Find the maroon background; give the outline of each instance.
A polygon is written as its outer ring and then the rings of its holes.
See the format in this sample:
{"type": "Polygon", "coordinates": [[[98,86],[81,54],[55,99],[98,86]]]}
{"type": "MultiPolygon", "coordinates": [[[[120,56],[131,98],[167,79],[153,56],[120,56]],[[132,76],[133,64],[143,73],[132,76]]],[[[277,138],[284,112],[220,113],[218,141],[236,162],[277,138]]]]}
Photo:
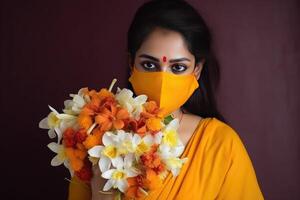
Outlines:
{"type": "MultiPolygon", "coordinates": [[[[1,140],[1,183],[3,191],[0,195],[6,199],[66,199],[68,182],[63,179],[69,175],[63,167],[50,167],[50,161],[53,155],[46,146],[50,141],[45,131],[38,129],[38,123],[48,112],[47,103],[60,110],[69,93],[75,93],[80,87],[87,86],[94,88],[108,87],[113,77],[119,78],[118,86],[124,87],[126,82],[126,32],[135,11],[144,1],[40,1],[9,1],[1,3],[1,140]]],[[[222,77],[218,100],[221,109],[232,127],[236,129],[243,141],[253,162],[261,188],[266,199],[299,199],[300,171],[299,125],[300,113],[299,77],[300,49],[299,41],[300,31],[299,1],[229,0],[223,3],[216,0],[189,1],[203,14],[215,37],[215,46],[221,65],[222,77]]]]}

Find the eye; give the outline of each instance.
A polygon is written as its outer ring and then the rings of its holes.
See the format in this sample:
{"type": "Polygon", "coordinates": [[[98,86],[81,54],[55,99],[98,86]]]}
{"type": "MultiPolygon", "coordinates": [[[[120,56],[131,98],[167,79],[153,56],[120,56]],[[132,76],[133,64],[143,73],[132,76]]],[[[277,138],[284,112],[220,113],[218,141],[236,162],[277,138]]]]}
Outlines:
{"type": "Polygon", "coordinates": [[[180,73],[184,72],[187,68],[185,65],[181,64],[175,64],[173,65],[172,65],[171,69],[173,73],[180,73]]]}
{"type": "Polygon", "coordinates": [[[156,64],[148,61],[145,61],[141,63],[142,66],[145,70],[150,71],[155,71],[157,68],[156,64]]]}

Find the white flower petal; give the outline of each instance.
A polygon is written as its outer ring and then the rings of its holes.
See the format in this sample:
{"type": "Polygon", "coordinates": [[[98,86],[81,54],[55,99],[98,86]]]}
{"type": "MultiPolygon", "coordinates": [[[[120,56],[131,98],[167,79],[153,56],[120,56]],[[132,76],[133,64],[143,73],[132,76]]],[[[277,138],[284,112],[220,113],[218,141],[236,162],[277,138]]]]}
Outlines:
{"type": "Polygon", "coordinates": [[[59,114],[54,108],[49,105],[48,104],[49,109],[57,115],[58,114],[59,114]]]}
{"type": "Polygon", "coordinates": [[[102,141],[104,145],[104,146],[108,146],[113,144],[114,142],[114,137],[115,135],[111,132],[108,132],[104,133],[104,134],[102,138],[102,141]]]}
{"type": "Polygon", "coordinates": [[[60,159],[59,160],[59,155],[56,155],[51,161],[51,166],[58,166],[64,163],[64,160],[60,159]]]}
{"type": "Polygon", "coordinates": [[[147,100],[147,96],[145,95],[140,95],[135,98],[136,103],[140,104],[144,104],[147,100]]]}
{"type": "Polygon", "coordinates": [[[99,145],[95,146],[88,150],[88,154],[93,157],[100,158],[101,154],[102,151],[104,147],[99,145]]]}
{"type": "Polygon", "coordinates": [[[184,150],[184,146],[179,146],[175,148],[174,148],[172,153],[174,157],[178,157],[182,154],[184,150]]]}
{"type": "Polygon", "coordinates": [[[132,137],[132,142],[134,145],[138,145],[140,143],[141,139],[141,138],[138,134],[134,134],[133,139],[132,137]]]}
{"type": "Polygon", "coordinates": [[[64,165],[69,171],[71,178],[74,174],[74,172],[70,166],[70,164],[69,160],[65,160],[63,164],[64,164],[64,165]]]}
{"type": "Polygon", "coordinates": [[[78,104],[79,107],[83,107],[85,104],[85,103],[84,99],[80,96],[79,95],[75,95],[73,99],[73,101],[77,104],[78,104]]]}
{"type": "Polygon", "coordinates": [[[107,191],[110,190],[115,183],[115,180],[109,179],[111,180],[108,180],[105,184],[103,188],[103,191],[107,191]]]}
{"type": "Polygon", "coordinates": [[[49,138],[53,139],[54,138],[56,137],[56,134],[54,130],[53,129],[49,129],[48,134],[49,138]]]}
{"type": "Polygon", "coordinates": [[[52,142],[47,145],[50,150],[56,153],[57,153],[62,149],[61,145],[58,144],[54,142],[52,142]]]}
{"type": "Polygon", "coordinates": [[[39,128],[44,129],[49,129],[50,127],[48,125],[48,117],[47,117],[43,119],[39,122],[39,128]]]}
{"type": "Polygon", "coordinates": [[[179,174],[180,170],[180,168],[174,168],[172,169],[171,170],[171,171],[173,175],[173,176],[177,176],[179,174]]]}
{"type": "Polygon", "coordinates": [[[169,129],[176,130],[179,128],[179,120],[180,119],[176,118],[174,119],[166,126],[166,130],[171,130],[169,129]]]}
{"type": "Polygon", "coordinates": [[[131,167],[134,160],[134,158],[135,158],[133,153],[128,153],[130,154],[126,154],[124,160],[124,167],[127,168],[131,167]]]}
{"type": "Polygon", "coordinates": [[[130,114],[133,110],[133,107],[130,103],[126,102],[125,103],[125,109],[126,107],[128,111],[130,114]]]}
{"type": "Polygon", "coordinates": [[[110,179],[111,178],[113,173],[114,173],[116,169],[110,169],[108,170],[104,172],[103,172],[101,176],[106,179],[110,179]]]}
{"type": "Polygon", "coordinates": [[[65,100],[64,102],[64,106],[67,108],[70,106],[72,106],[73,102],[72,100],[65,100]]]}
{"type": "Polygon", "coordinates": [[[128,187],[128,182],[124,179],[120,179],[122,180],[117,180],[116,185],[119,190],[124,193],[128,187]]]}
{"type": "Polygon", "coordinates": [[[163,134],[160,130],[160,132],[156,133],[154,137],[154,143],[159,144],[160,144],[163,136],[163,134]]]}
{"type": "Polygon", "coordinates": [[[120,87],[117,87],[117,93],[116,91],[117,94],[120,93],[121,89],[120,87]]]}
{"type": "Polygon", "coordinates": [[[98,164],[101,172],[105,172],[105,171],[109,170],[109,169],[111,166],[111,161],[108,157],[104,156],[103,155],[100,159],[98,164]]]}
{"type": "Polygon", "coordinates": [[[76,119],[77,117],[73,115],[67,114],[63,114],[65,113],[61,114],[57,114],[56,117],[59,119],[63,120],[67,120],[76,119]]]}
{"type": "Polygon", "coordinates": [[[123,168],[124,164],[124,162],[121,156],[118,156],[114,158],[110,161],[112,161],[112,165],[118,169],[119,169],[123,168]]]}
{"type": "Polygon", "coordinates": [[[125,169],[125,170],[127,177],[134,177],[138,175],[139,173],[140,175],[140,171],[138,169],[132,168],[128,168],[130,169],[125,169]]]}
{"type": "Polygon", "coordinates": [[[154,139],[152,135],[149,134],[145,136],[141,139],[147,144],[150,145],[154,143],[154,139]]]}
{"type": "Polygon", "coordinates": [[[159,150],[162,152],[169,152],[170,150],[170,146],[169,146],[165,144],[161,144],[159,147],[159,150]]]}
{"type": "Polygon", "coordinates": [[[62,131],[60,132],[64,132],[67,128],[73,127],[72,128],[76,129],[76,125],[77,121],[75,117],[74,119],[64,120],[63,120],[60,122],[59,129],[62,131]]]}
{"type": "Polygon", "coordinates": [[[60,129],[56,127],[54,128],[56,133],[58,137],[58,142],[59,144],[62,138],[62,133],[60,129]]]}

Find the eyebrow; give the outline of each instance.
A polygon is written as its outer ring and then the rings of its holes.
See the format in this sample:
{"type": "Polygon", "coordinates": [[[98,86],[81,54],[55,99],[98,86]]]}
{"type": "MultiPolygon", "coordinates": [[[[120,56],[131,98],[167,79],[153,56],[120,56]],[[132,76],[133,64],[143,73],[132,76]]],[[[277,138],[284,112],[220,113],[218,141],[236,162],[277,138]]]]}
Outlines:
{"type": "MultiPolygon", "coordinates": [[[[147,58],[154,61],[159,62],[159,59],[155,57],[145,54],[141,54],[139,57],[143,58],[147,58]]],[[[190,62],[191,60],[187,58],[183,57],[184,58],[170,59],[169,62],[172,63],[184,61],[188,61],[190,62]]]]}

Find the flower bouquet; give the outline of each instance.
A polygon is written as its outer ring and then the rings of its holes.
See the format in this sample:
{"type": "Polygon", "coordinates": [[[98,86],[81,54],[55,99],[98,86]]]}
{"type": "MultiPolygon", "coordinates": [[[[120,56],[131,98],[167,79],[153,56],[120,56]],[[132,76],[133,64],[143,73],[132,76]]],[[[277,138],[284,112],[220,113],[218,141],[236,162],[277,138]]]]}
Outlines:
{"type": "Polygon", "coordinates": [[[184,149],[184,145],[180,140],[177,131],[179,124],[179,120],[170,116],[164,117],[162,113],[163,109],[159,107],[155,101],[147,101],[147,95],[141,95],[134,97],[132,90],[117,88],[116,94],[112,93],[112,89],[117,79],[114,79],[109,89],[103,88],[99,91],[83,88],[79,90],[78,94],[71,94],[72,99],[64,101],[64,112],[60,113],[50,106],[51,113],[39,123],[39,128],[48,129],[48,134],[51,139],[57,137],[57,142],[51,142],[48,146],[51,150],[57,154],[51,161],[51,166],[58,166],[62,164],[70,171],[71,176],[76,176],[81,180],[88,183],[93,175],[92,170],[92,165],[98,165],[102,177],[107,180],[103,188],[99,188],[100,192],[104,192],[113,189],[117,191],[118,198],[133,199],[139,199],[144,197],[151,191],[160,187],[164,178],[171,172],[173,176],[177,176],[182,166],[186,162],[187,158],[179,158],[184,149]]]}

